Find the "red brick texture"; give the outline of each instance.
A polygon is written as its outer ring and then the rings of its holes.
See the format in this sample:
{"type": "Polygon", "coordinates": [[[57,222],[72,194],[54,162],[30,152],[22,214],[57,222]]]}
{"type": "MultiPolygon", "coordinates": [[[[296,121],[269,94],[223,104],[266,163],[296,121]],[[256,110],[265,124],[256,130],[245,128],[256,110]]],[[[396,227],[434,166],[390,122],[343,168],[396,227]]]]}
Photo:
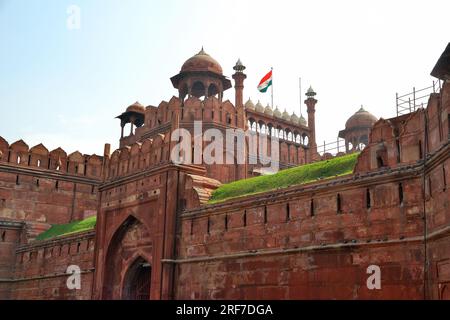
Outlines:
{"type": "Polygon", "coordinates": [[[283,190],[191,210],[184,213],[181,220],[181,239],[178,253],[176,298],[181,299],[372,299],[449,299],[450,279],[449,240],[449,165],[448,122],[450,84],[446,82],[441,95],[431,95],[428,109],[411,114],[402,121],[395,119],[377,121],[372,131],[369,145],[360,156],[353,176],[283,190]],[[368,290],[366,285],[368,265],[377,264],[381,269],[381,290],[368,290]],[[424,151],[418,148],[425,148],[431,156],[424,167],[419,161],[424,151]],[[423,121],[428,121],[430,130],[425,138],[423,121]],[[426,226],[422,218],[425,211],[426,226]],[[397,146],[396,135],[400,135],[397,146]]]}
{"type": "Polygon", "coordinates": [[[94,248],[95,244],[94,239],[95,234],[91,231],[69,236],[62,237],[56,240],[45,241],[27,245],[19,246],[16,251],[16,255],[15,270],[13,280],[11,284],[12,287],[9,299],[43,299],[47,300],[58,299],[90,299],[92,290],[94,248]],[[81,273],[81,289],[68,289],[66,282],[71,274],[67,274],[67,268],[71,265],[79,266],[81,273]]]}

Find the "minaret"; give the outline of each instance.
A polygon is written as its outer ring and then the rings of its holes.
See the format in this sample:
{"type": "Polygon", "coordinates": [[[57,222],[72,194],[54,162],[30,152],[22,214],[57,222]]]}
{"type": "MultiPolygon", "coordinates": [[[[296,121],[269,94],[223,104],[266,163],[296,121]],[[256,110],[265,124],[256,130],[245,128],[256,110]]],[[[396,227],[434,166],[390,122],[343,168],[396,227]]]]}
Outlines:
{"type": "Polygon", "coordinates": [[[104,148],[103,160],[102,165],[102,173],[103,179],[104,179],[108,178],[106,176],[109,168],[111,151],[111,146],[109,143],[105,143],[104,148]]]}
{"type": "Polygon", "coordinates": [[[307,107],[308,121],[308,126],[310,130],[309,145],[311,152],[311,160],[315,160],[316,158],[317,153],[317,149],[315,129],[315,106],[317,102],[317,101],[314,97],[316,94],[312,88],[311,85],[306,94],[307,98],[305,101],[304,101],[307,107]]]}
{"type": "MultiPolygon", "coordinates": [[[[246,76],[243,72],[246,68],[238,58],[238,60],[233,68],[235,72],[232,77],[235,81],[235,104],[237,121],[236,123],[236,127],[245,131],[247,122],[246,117],[243,100],[244,79],[245,81],[246,76]]],[[[248,168],[247,165],[248,157],[248,153],[245,144],[243,145],[244,150],[238,150],[238,146],[235,146],[235,154],[244,154],[245,159],[244,164],[236,164],[236,179],[243,179],[247,178],[247,172],[248,168]]]]}
{"type": "Polygon", "coordinates": [[[244,109],[243,98],[244,80],[246,79],[246,75],[243,72],[246,68],[238,58],[238,60],[233,68],[235,72],[232,77],[235,81],[235,105],[237,113],[237,127],[240,128],[245,129],[246,120],[245,117],[245,113],[244,109]]]}

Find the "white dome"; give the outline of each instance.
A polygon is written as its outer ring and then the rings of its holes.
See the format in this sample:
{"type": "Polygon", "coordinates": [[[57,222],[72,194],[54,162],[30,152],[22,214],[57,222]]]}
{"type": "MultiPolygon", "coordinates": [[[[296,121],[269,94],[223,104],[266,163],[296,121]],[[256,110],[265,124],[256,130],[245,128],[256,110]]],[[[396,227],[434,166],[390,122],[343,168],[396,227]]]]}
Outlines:
{"type": "Polygon", "coordinates": [[[273,111],[269,104],[267,104],[266,109],[265,107],[264,113],[272,116],[273,115],[273,111]]]}
{"type": "Polygon", "coordinates": [[[273,115],[276,117],[281,118],[281,112],[278,107],[277,105],[273,113],[273,115]]]}
{"type": "Polygon", "coordinates": [[[305,126],[307,125],[307,121],[306,120],[303,116],[304,115],[301,115],[298,122],[299,124],[305,126]]]}
{"type": "Polygon", "coordinates": [[[258,99],[258,103],[255,105],[255,109],[258,113],[259,112],[263,113],[264,112],[264,108],[262,104],[261,104],[259,100],[258,99]]]}
{"type": "Polygon", "coordinates": [[[253,103],[250,98],[249,98],[247,102],[245,104],[245,108],[248,109],[254,110],[255,108],[254,104],[253,103]]]}
{"type": "Polygon", "coordinates": [[[291,122],[292,122],[297,124],[299,120],[298,116],[294,113],[293,113],[290,118],[291,122]]]}

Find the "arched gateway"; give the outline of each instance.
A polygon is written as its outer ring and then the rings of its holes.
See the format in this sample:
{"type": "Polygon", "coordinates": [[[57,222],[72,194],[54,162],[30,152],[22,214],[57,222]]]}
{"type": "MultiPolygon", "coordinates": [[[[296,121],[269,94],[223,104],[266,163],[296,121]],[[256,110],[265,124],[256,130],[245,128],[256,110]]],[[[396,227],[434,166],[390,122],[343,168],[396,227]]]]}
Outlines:
{"type": "Polygon", "coordinates": [[[139,256],[128,269],[125,275],[122,288],[122,299],[127,300],[149,300],[150,296],[151,265],[143,258],[139,256]]]}
{"type": "Polygon", "coordinates": [[[105,264],[105,270],[103,292],[103,299],[149,300],[150,292],[152,256],[152,249],[153,245],[151,236],[146,226],[133,216],[129,216],[120,226],[115,233],[110,242],[107,252],[105,264]]]}

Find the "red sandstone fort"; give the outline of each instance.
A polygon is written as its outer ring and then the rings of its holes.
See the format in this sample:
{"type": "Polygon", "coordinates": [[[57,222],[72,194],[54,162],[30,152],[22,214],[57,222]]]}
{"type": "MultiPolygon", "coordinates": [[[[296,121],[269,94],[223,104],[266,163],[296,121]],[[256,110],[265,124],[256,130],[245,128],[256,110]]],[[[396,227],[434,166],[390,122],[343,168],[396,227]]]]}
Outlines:
{"type": "Polygon", "coordinates": [[[379,120],[362,108],[351,117],[339,133],[345,144],[336,152],[319,151],[315,129],[316,92],[311,88],[306,92],[307,119],[244,99],[245,66],[239,61],[234,65],[233,84],[224,74],[220,64],[203,50],[186,61],[171,81],[178,94],[156,106],[143,106],[136,101],[119,116],[121,127],[120,147],[112,152],[106,143],[103,155],[67,154],[61,147],[50,152],[42,143],[31,148],[22,140],[9,143],[0,136],[0,299],[450,299],[450,44],[435,65],[431,74],[437,79],[423,106],[416,105],[416,91],[412,99],[397,98],[397,117],[379,120]],[[214,191],[232,182],[262,175],[264,167],[257,164],[178,164],[171,161],[170,152],[174,144],[170,135],[179,127],[193,132],[194,121],[202,121],[204,131],[213,128],[222,132],[229,128],[247,129],[279,138],[279,166],[282,170],[335,159],[354,153],[357,158],[352,172],[256,193],[246,193],[220,201],[210,201],[214,191]],[[81,273],[81,289],[67,287],[67,267],[77,265],[81,273]],[[380,268],[381,288],[369,288],[366,284],[368,267],[374,265],[380,268]],[[56,232],[81,221],[95,221],[94,226],[71,232],[56,232]],[[223,101],[223,93],[234,85],[235,101],[223,101]]]}

